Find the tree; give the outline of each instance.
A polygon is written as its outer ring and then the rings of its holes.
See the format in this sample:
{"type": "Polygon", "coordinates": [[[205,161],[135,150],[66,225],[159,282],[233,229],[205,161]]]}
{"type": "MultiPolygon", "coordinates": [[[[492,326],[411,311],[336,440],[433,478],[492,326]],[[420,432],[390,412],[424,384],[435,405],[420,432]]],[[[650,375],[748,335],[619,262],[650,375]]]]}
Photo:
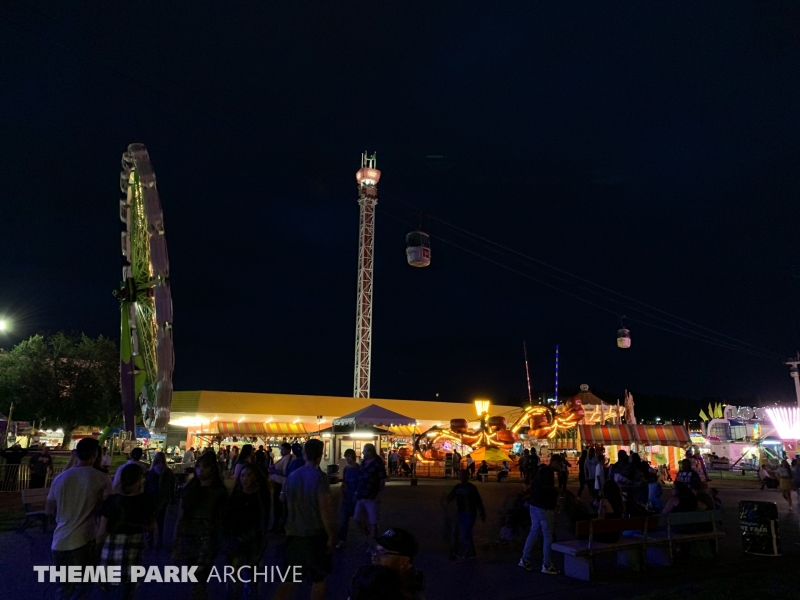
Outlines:
{"type": "Polygon", "coordinates": [[[119,352],[114,342],[102,336],[91,338],[83,334],[78,335],[58,333],[50,336],[36,335],[14,347],[10,352],[0,352],[0,397],[2,401],[19,398],[19,409],[14,412],[21,419],[47,419],[48,424],[60,425],[64,432],[64,446],[69,445],[73,430],[80,425],[105,425],[117,412],[121,405],[119,382],[119,352]]]}

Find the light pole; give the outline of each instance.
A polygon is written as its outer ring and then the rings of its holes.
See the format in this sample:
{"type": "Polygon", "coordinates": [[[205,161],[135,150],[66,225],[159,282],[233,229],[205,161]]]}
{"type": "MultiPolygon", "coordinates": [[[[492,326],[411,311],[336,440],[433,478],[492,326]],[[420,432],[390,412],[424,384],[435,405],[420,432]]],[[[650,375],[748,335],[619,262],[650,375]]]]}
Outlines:
{"type": "Polygon", "coordinates": [[[13,412],[15,405],[13,399],[10,405],[5,434],[4,435],[2,446],[4,450],[7,447],[8,437],[11,429],[13,412]]]}

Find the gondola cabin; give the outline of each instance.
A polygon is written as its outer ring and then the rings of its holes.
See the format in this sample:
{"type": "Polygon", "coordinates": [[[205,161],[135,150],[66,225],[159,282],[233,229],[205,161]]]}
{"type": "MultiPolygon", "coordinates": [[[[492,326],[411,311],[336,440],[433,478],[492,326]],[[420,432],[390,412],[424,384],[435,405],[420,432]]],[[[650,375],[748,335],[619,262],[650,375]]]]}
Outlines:
{"type": "Polygon", "coordinates": [[[630,331],[624,328],[620,328],[617,333],[617,346],[622,349],[627,349],[631,347],[631,342],[630,331]]]}
{"type": "Polygon", "coordinates": [[[425,267],[430,265],[431,259],[430,239],[428,235],[421,231],[415,231],[407,234],[406,239],[406,252],[408,264],[415,267],[425,267]]]}

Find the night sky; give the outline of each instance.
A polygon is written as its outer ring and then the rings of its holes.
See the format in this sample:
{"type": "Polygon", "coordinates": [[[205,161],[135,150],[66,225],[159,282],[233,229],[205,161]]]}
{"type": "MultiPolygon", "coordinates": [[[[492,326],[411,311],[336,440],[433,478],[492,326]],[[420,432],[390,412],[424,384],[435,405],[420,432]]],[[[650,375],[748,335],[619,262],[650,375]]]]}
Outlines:
{"type": "MultiPolygon", "coordinates": [[[[444,221],[690,321],[787,357],[800,348],[800,36],[800,4],[795,2],[657,3],[550,3],[266,2],[66,2],[9,0],[0,6],[0,240],[0,310],[18,321],[6,347],[37,331],[73,330],[119,337],[119,305],[111,293],[120,280],[119,155],[134,141],[146,143],[158,178],[170,256],[175,317],[176,390],[209,389],[348,396],[352,393],[359,213],[354,175],[364,150],[377,151],[381,171],[376,239],[372,396],[390,398],[464,400],[485,396],[499,402],[526,395],[522,343],[526,339],[534,390],[552,390],[554,345],[561,345],[561,385],[698,397],[757,397],[769,403],[795,397],[788,369],[778,361],[741,353],[627,321],[634,343],[628,352],[616,348],[617,315],[636,313],[593,296],[603,311],[435,239],[431,267],[416,270],[405,263],[404,235],[421,223],[424,230],[535,276],[543,275],[450,229],[444,221]]],[[[575,284],[558,284],[571,293],[589,299],[575,284]]]]}

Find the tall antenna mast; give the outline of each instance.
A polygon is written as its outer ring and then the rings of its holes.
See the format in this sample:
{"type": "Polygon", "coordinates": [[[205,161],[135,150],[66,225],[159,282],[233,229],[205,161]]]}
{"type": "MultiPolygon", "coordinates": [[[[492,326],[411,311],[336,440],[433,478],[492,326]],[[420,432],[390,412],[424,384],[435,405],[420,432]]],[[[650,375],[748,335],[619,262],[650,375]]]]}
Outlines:
{"type": "Polygon", "coordinates": [[[525,340],[523,340],[523,344],[525,364],[527,384],[528,393],[529,401],[529,405],[532,405],[532,399],[530,379],[528,361],[527,355],[526,344],[525,340]]]}
{"type": "Polygon", "coordinates": [[[362,154],[361,168],[355,173],[359,191],[358,200],[360,207],[360,233],[357,304],[354,380],[354,398],[370,398],[370,388],[372,321],[373,270],[375,207],[378,201],[377,194],[377,186],[381,173],[376,167],[376,155],[368,156],[366,152],[362,154]]]}

